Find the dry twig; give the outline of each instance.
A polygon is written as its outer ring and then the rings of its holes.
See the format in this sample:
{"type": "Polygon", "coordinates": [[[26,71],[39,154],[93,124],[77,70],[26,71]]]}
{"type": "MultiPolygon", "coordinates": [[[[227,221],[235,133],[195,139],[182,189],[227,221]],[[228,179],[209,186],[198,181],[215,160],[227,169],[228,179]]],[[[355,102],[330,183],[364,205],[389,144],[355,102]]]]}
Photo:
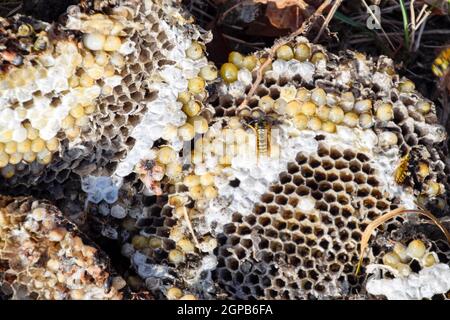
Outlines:
{"type": "Polygon", "coordinates": [[[368,5],[367,4],[365,0],[362,0],[367,10],[372,17],[377,23],[381,28],[383,34],[390,45],[393,51],[394,50],[396,49],[395,47],[388,36],[384,29],[381,25],[380,21],[379,20],[368,5]]]}
{"type": "Polygon", "coordinates": [[[314,42],[317,42],[320,38],[323,32],[330,22],[338,8],[342,2],[344,0],[337,0],[333,5],[328,14],[316,37],[315,36],[314,42]]]}
{"type": "Polygon", "coordinates": [[[183,208],[183,214],[189,230],[192,236],[194,241],[197,248],[199,248],[199,243],[194,231],[193,226],[192,228],[192,223],[191,223],[187,209],[184,205],[183,208]]]}
{"type": "Polygon", "coordinates": [[[301,34],[305,32],[312,24],[317,17],[321,15],[324,10],[331,4],[332,0],[326,0],[320,5],[314,13],[306,20],[302,24],[299,29],[298,29],[288,36],[281,39],[272,46],[269,51],[269,54],[265,62],[260,65],[257,71],[257,76],[253,84],[246,97],[239,106],[237,110],[238,112],[243,109],[247,105],[248,101],[254,94],[258,86],[261,82],[263,78],[264,69],[272,62],[277,50],[282,46],[291,41],[296,37],[301,34]]]}

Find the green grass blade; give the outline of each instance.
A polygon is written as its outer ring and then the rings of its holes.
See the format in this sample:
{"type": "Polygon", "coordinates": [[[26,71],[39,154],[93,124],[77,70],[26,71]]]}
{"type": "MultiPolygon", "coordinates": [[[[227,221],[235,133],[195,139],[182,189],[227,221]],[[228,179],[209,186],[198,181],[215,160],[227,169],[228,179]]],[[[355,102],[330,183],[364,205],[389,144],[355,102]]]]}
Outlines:
{"type": "Polygon", "coordinates": [[[345,15],[339,11],[336,11],[334,15],[334,18],[349,25],[359,29],[366,29],[365,25],[362,24],[356,21],[345,15]]]}
{"type": "Polygon", "coordinates": [[[410,39],[409,33],[409,29],[408,25],[409,25],[406,7],[405,6],[404,0],[399,0],[403,19],[404,33],[405,47],[408,48],[409,48],[409,37],[410,39]]]}

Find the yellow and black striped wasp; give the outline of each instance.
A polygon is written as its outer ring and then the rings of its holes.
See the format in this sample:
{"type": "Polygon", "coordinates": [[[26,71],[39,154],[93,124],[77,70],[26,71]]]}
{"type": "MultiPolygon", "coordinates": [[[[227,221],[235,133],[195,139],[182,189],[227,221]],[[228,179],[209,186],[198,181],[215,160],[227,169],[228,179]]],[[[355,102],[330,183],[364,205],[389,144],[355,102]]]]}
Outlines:
{"type": "Polygon", "coordinates": [[[448,48],[443,49],[435,59],[432,65],[432,71],[435,75],[439,77],[443,77],[448,71],[448,69],[450,62],[450,47],[446,47],[448,48]]]}
{"type": "Polygon", "coordinates": [[[258,108],[254,109],[250,116],[242,116],[241,123],[246,127],[252,129],[255,135],[256,139],[256,154],[258,162],[261,157],[271,157],[272,145],[272,126],[280,122],[258,108]]]}
{"type": "Polygon", "coordinates": [[[394,172],[394,178],[395,182],[401,185],[404,184],[407,177],[413,178],[411,182],[414,189],[422,190],[424,181],[429,173],[429,168],[427,163],[422,159],[428,158],[429,154],[425,147],[419,146],[413,146],[408,150],[400,160],[399,164],[394,172]]]}
{"type": "Polygon", "coordinates": [[[441,88],[450,92],[450,67],[449,69],[450,61],[450,47],[448,47],[443,49],[435,59],[433,63],[431,68],[433,73],[438,77],[440,78],[440,83],[439,85],[441,88]]]}

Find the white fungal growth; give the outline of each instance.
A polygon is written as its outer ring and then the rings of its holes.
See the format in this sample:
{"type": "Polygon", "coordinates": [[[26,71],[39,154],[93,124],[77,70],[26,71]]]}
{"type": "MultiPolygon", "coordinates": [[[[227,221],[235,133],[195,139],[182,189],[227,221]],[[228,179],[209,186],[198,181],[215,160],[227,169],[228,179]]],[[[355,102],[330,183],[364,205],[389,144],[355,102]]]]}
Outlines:
{"type": "MultiPolygon", "coordinates": [[[[140,159],[151,157],[151,149],[155,141],[162,137],[164,130],[168,125],[172,125],[176,127],[182,126],[187,120],[186,114],[182,110],[182,103],[177,101],[179,93],[186,91],[189,79],[197,76],[201,68],[208,63],[206,57],[201,58],[195,61],[186,57],[186,49],[190,47],[192,40],[200,37],[199,33],[192,37],[186,37],[184,31],[181,27],[168,25],[165,21],[161,21],[160,26],[164,31],[167,36],[175,46],[170,50],[163,54],[177,63],[173,65],[166,65],[156,71],[155,79],[161,79],[158,81],[153,81],[149,89],[157,93],[157,98],[147,104],[147,112],[141,121],[133,130],[131,135],[136,141],[134,147],[130,150],[125,158],[119,164],[116,170],[115,175],[123,177],[131,173],[140,159]]],[[[171,142],[172,146],[177,150],[182,149],[183,143],[177,140],[171,142]]]]}
{"type": "Polygon", "coordinates": [[[382,295],[391,300],[411,300],[430,299],[437,294],[444,294],[450,290],[450,268],[447,264],[439,263],[427,268],[420,270],[419,273],[413,273],[406,277],[400,277],[392,279],[379,279],[373,278],[368,280],[366,288],[369,293],[375,295],[382,295]]]}
{"type": "Polygon", "coordinates": [[[110,177],[98,176],[100,177],[91,176],[87,176],[82,179],[81,187],[84,192],[87,193],[87,201],[97,204],[104,201],[110,204],[115,203],[118,198],[118,191],[120,187],[121,181],[115,181],[110,177]]]}

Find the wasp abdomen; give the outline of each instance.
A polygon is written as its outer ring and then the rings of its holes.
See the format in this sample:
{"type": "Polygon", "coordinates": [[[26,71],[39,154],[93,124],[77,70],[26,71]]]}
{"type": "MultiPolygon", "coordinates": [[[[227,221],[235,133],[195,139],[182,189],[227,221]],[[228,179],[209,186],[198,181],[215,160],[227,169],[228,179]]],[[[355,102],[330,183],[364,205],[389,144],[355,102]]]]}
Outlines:
{"type": "Polygon", "coordinates": [[[269,140],[268,142],[269,136],[269,131],[267,128],[258,126],[256,127],[257,139],[257,149],[258,155],[262,155],[267,156],[269,155],[269,150],[268,146],[269,140]]]}
{"type": "Polygon", "coordinates": [[[410,155],[409,153],[401,159],[399,164],[394,173],[394,179],[398,184],[402,184],[409,173],[408,172],[408,168],[410,159],[410,155]]]}

